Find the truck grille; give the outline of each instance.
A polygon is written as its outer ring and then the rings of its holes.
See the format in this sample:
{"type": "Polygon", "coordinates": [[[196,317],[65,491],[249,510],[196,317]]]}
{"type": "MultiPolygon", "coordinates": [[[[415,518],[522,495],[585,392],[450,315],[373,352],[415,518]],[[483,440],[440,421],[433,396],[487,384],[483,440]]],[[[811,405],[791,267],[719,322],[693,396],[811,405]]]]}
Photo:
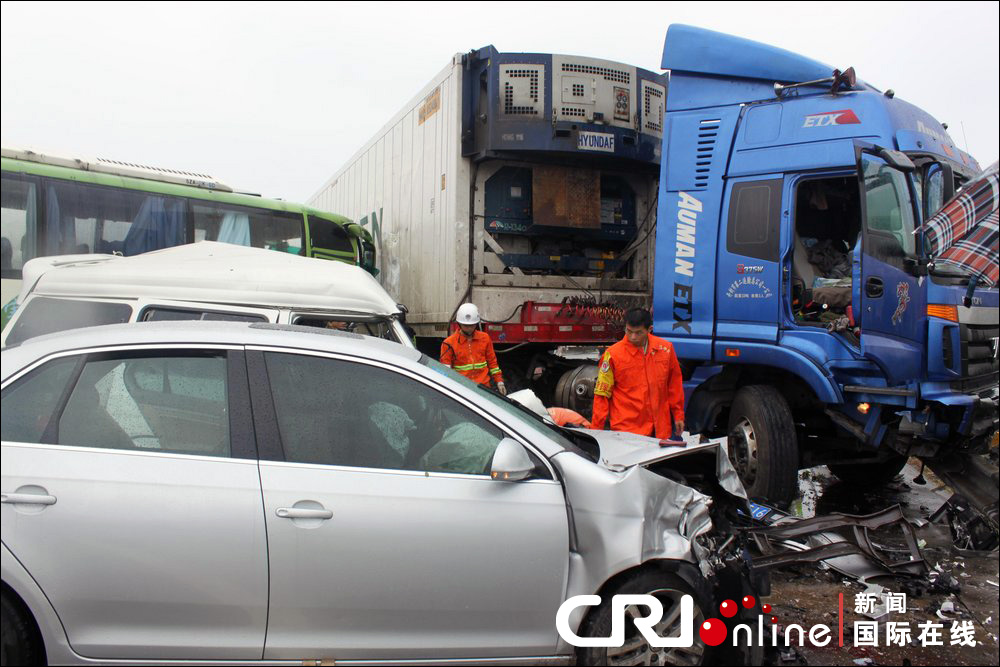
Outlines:
{"type": "Polygon", "coordinates": [[[961,325],[961,345],[962,373],[965,383],[979,384],[979,381],[988,381],[995,385],[1000,365],[998,357],[998,338],[1000,338],[1000,325],[961,325]]]}

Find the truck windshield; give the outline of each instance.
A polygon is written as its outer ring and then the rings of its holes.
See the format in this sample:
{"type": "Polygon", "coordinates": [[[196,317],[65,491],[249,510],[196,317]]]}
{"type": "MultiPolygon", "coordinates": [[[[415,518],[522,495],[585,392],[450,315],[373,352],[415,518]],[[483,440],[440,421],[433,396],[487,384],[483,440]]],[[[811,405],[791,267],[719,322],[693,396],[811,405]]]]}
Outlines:
{"type": "MultiPolygon", "coordinates": [[[[945,196],[947,178],[954,178],[954,192],[968,179],[955,171],[954,176],[950,175],[955,168],[945,170],[939,162],[933,161],[927,162],[925,157],[925,163],[913,175],[913,180],[922,212],[922,221],[925,222],[937,214],[946,203],[945,196]]],[[[970,275],[957,266],[949,265],[939,267],[931,263],[929,269],[931,275],[949,279],[967,279],[970,275]]]]}
{"type": "Polygon", "coordinates": [[[870,235],[878,237],[885,242],[878,245],[886,246],[882,251],[890,255],[915,257],[916,247],[914,235],[915,223],[913,205],[906,177],[902,172],[890,166],[879,158],[867,155],[862,158],[863,178],[866,203],[866,226],[870,235]]]}

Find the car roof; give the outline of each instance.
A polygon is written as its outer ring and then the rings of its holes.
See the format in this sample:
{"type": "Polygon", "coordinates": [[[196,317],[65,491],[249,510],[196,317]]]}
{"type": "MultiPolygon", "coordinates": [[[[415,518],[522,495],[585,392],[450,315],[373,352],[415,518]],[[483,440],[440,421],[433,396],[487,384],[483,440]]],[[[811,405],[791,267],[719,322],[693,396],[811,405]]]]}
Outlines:
{"type": "Polygon", "coordinates": [[[333,352],[390,362],[406,364],[418,361],[422,355],[415,349],[387,340],[324,328],[277,324],[218,321],[171,321],[106,325],[65,331],[37,337],[4,349],[0,360],[3,380],[37,360],[62,352],[103,347],[117,347],[139,345],[241,345],[279,347],[309,351],[333,352]]]}
{"type": "Polygon", "coordinates": [[[39,258],[26,263],[23,296],[29,293],[48,296],[108,298],[150,298],[192,302],[322,309],[390,315],[400,312],[397,304],[373,277],[362,268],[339,261],[309,258],[271,250],[208,241],[204,241],[128,257],[96,255],[39,258]]]}

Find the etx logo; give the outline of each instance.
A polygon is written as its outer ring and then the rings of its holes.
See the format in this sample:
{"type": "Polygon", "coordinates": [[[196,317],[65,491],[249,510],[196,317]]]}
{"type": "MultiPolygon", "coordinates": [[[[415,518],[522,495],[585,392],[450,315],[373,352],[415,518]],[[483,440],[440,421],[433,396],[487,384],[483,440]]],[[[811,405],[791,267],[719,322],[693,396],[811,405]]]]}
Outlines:
{"type": "Polygon", "coordinates": [[[838,110],[819,114],[807,115],[804,120],[803,128],[822,127],[852,124],[861,124],[860,120],[852,110],[838,110]]]}
{"type": "Polygon", "coordinates": [[[738,274],[742,274],[761,273],[764,271],[764,266],[760,265],[751,265],[737,264],[736,270],[738,274]]]}
{"type": "Polygon", "coordinates": [[[680,599],[680,635],[676,637],[660,637],[654,629],[655,625],[661,621],[663,614],[663,607],[661,601],[652,595],[636,594],[622,594],[612,597],[612,628],[610,637],[587,638],[578,636],[569,626],[569,617],[576,608],[583,606],[596,606],[602,602],[599,595],[580,595],[571,597],[560,606],[556,618],[556,627],[561,637],[570,644],[576,647],[622,647],[625,642],[625,609],[634,605],[650,608],[650,613],[647,617],[634,618],[634,625],[650,645],[659,648],[687,648],[694,645],[694,602],[692,596],[685,594],[680,599]]]}

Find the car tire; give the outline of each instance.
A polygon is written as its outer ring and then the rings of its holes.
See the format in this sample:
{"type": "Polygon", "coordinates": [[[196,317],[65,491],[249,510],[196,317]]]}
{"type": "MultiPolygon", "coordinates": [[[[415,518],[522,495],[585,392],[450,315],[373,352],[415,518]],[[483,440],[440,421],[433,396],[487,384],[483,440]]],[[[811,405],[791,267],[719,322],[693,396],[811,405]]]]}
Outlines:
{"type": "MultiPolygon", "coordinates": [[[[601,604],[593,608],[584,620],[578,633],[582,637],[607,637],[611,635],[612,619],[612,599],[617,594],[651,594],[662,600],[665,619],[684,594],[691,595],[695,600],[694,619],[695,644],[689,648],[656,648],[649,645],[631,622],[626,622],[626,643],[620,648],[596,647],[582,647],[577,649],[577,665],[635,665],[640,664],[677,665],[691,665],[710,664],[705,660],[711,657],[707,648],[698,636],[698,628],[705,619],[715,615],[711,605],[711,594],[707,583],[702,579],[698,590],[679,576],[671,573],[649,570],[645,570],[626,580],[603,596],[601,604]]],[[[654,626],[661,636],[676,636],[679,631],[679,618],[676,625],[666,627],[654,626]]]]}
{"type": "Polygon", "coordinates": [[[880,487],[895,478],[906,465],[908,458],[902,455],[896,455],[883,461],[861,464],[828,464],[828,469],[842,481],[849,484],[869,487],[874,486],[880,487]]]}
{"type": "Polygon", "coordinates": [[[16,603],[5,591],[0,597],[0,608],[2,612],[0,616],[0,666],[4,667],[19,665],[37,665],[44,664],[44,655],[39,651],[37,633],[32,622],[21,604],[16,603]]]}
{"type": "Polygon", "coordinates": [[[784,506],[794,498],[797,492],[799,455],[794,422],[787,402],[776,388],[766,385],[752,385],[741,388],[737,393],[731,407],[729,419],[729,457],[737,471],[750,498],[764,499],[773,504],[784,506]]]}

